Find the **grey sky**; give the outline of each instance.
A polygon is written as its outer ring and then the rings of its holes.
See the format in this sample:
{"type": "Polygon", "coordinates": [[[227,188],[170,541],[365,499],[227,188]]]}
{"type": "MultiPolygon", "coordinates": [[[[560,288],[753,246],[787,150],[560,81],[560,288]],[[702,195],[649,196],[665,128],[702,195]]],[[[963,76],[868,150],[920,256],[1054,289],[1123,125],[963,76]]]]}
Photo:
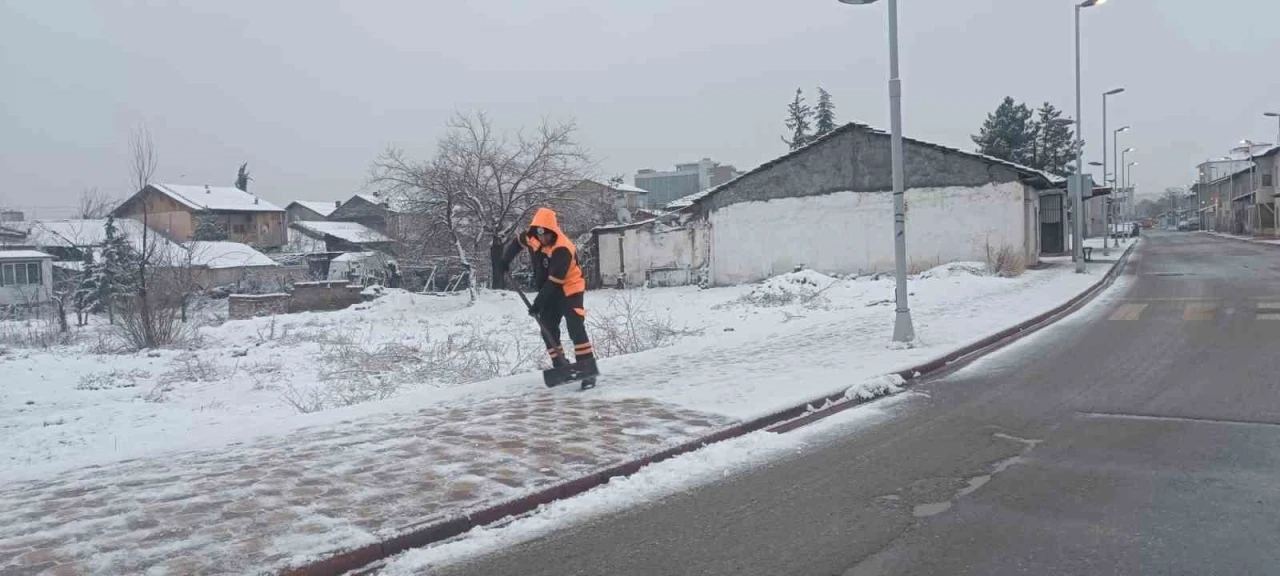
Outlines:
{"type": "MultiPolygon", "coordinates": [[[[485,109],[503,129],[535,124],[542,115],[579,121],[582,142],[600,159],[604,174],[627,174],[709,156],[748,169],[784,152],[784,107],[797,86],[811,95],[818,84],[833,92],[840,121],[856,120],[887,128],[885,6],[845,6],[833,0],[488,0],[249,2],[124,3],[101,1],[4,0],[0,9],[0,203],[51,216],[90,185],[121,196],[127,192],[126,144],[130,128],[145,120],[159,149],[159,181],[230,184],[240,162],[249,161],[256,191],[272,201],[340,199],[362,186],[369,163],[389,142],[427,156],[451,111],[485,109]]],[[[1280,108],[1280,85],[1273,70],[1280,39],[1270,24],[1280,20],[1280,3],[1255,1],[1113,0],[1084,12],[1085,126],[1090,161],[1101,159],[1100,92],[1118,85],[1129,91],[1111,100],[1110,125],[1132,124],[1121,145],[1137,147],[1135,176],[1142,193],[1190,182],[1195,163],[1224,153],[1244,136],[1274,143],[1278,125],[1261,112],[1280,108]]],[[[1034,105],[1047,100],[1074,116],[1071,9],[1069,0],[902,0],[901,11],[906,135],[970,149],[969,137],[1005,94],[1034,105]]]]}

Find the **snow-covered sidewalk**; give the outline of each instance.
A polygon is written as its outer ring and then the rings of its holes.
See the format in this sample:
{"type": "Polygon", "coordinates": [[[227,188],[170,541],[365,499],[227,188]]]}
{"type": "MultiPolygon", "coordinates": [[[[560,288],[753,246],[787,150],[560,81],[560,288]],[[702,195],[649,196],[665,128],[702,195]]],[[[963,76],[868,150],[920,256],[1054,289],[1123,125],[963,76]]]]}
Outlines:
{"type": "MultiPolygon", "coordinates": [[[[192,573],[216,566],[272,570],[394,536],[414,526],[466,512],[701,436],[717,428],[838,390],[884,383],[878,376],[924,362],[1051,309],[1089,288],[1124,250],[1089,263],[1089,274],[1075,274],[1068,258],[1056,258],[1014,279],[986,275],[981,264],[953,264],[928,270],[909,283],[918,340],[912,347],[891,344],[893,283],[889,277],[833,278],[810,272],[787,274],[759,285],[703,290],[692,287],[591,293],[587,303],[597,323],[596,345],[623,342],[639,298],[650,309],[676,318],[680,332],[662,347],[604,359],[600,387],[583,393],[572,387],[545,390],[536,371],[456,387],[435,383],[406,388],[383,400],[300,415],[267,400],[281,389],[233,377],[175,387],[168,402],[128,401],[127,390],[105,390],[119,399],[103,402],[100,389],[76,390],[75,378],[17,384],[21,374],[49,368],[53,359],[40,352],[0,361],[6,428],[0,454],[18,465],[0,473],[9,480],[0,491],[0,567],[61,566],[70,573],[192,573]],[[233,402],[219,409],[197,410],[216,391],[233,402]],[[119,448],[120,435],[138,439],[119,448]],[[20,403],[24,395],[39,396],[38,402],[20,403]]],[[[282,331],[379,320],[376,348],[425,352],[431,325],[501,330],[518,325],[537,341],[526,317],[511,313],[511,295],[489,293],[473,308],[404,293],[349,311],[227,323],[208,333],[208,366],[192,359],[129,357],[113,370],[127,372],[133,363],[175,361],[195,372],[237,374],[226,362],[275,366],[264,378],[319,389],[309,354],[331,354],[335,344],[306,337],[292,342],[282,331]]],[[[56,360],[55,368],[94,363],[94,357],[56,360]]]]}
{"type": "Polygon", "coordinates": [[[1252,236],[1232,234],[1213,231],[1200,231],[1199,233],[1223,238],[1251,242],[1261,244],[1276,245],[1280,245],[1280,238],[1265,236],[1252,236]]]}

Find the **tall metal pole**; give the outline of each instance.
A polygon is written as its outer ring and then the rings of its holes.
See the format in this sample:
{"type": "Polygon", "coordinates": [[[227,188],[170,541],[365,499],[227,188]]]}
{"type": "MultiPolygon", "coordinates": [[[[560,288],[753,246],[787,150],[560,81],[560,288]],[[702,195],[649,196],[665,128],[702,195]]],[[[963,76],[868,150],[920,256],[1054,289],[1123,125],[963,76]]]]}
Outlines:
{"type": "Polygon", "coordinates": [[[904,202],[905,174],[902,139],[901,86],[899,75],[897,0],[888,0],[888,17],[890,52],[890,72],[889,87],[891,114],[891,153],[894,217],[896,280],[896,310],[893,340],[897,342],[910,342],[915,338],[913,325],[908,305],[904,202]]]}
{"type": "Polygon", "coordinates": [[[1081,99],[1081,59],[1080,36],[1080,14],[1082,6],[1077,4],[1074,11],[1075,35],[1075,79],[1076,101],[1076,120],[1077,124],[1076,137],[1076,160],[1074,202],[1075,209],[1073,253],[1076,264],[1076,273],[1086,273],[1086,268],[1083,253],[1084,224],[1083,187],[1084,187],[1082,138],[1083,130],[1083,123],[1081,99]]]}
{"type": "MultiPolygon", "coordinates": [[[[1107,206],[1104,210],[1104,228],[1107,232],[1103,240],[1103,255],[1106,256],[1110,255],[1108,237],[1111,237],[1110,214],[1115,205],[1115,200],[1116,196],[1114,189],[1111,198],[1111,206],[1107,206]]],[[[1107,128],[1107,98],[1108,94],[1104,93],[1103,96],[1102,121],[1103,133],[1103,178],[1104,184],[1106,179],[1106,160],[1107,152],[1106,148],[1105,135],[1107,128]]],[[[1104,200],[1104,206],[1106,205],[1105,198],[1104,200]]]]}

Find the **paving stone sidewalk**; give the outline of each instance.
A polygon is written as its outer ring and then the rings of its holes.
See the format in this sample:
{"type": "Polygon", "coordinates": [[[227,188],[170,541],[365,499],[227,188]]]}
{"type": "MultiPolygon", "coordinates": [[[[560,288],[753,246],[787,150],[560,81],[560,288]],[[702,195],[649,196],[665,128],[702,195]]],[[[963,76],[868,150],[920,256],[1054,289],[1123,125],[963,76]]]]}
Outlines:
{"type": "Polygon", "coordinates": [[[561,394],[547,394],[370,417],[229,446],[221,450],[185,452],[79,469],[49,479],[0,486],[0,576],[27,574],[210,574],[272,573],[333,551],[383,540],[424,521],[443,520],[692,439],[732,422],[728,419],[643,399],[608,401],[561,394]]]}

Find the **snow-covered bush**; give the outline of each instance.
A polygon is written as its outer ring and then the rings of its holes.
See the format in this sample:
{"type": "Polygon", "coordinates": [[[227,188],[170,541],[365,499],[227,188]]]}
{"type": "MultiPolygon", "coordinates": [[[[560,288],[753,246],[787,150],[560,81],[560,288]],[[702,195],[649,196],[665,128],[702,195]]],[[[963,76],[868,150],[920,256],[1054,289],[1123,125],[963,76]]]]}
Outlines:
{"type": "Polygon", "coordinates": [[[74,389],[87,391],[106,390],[137,387],[139,380],[144,380],[151,377],[151,373],[137,368],[128,370],[117,369],[81,375],[74,389]]]}
{"type": "Polygon", "coordinates": [[[988,265],[981,262],[970,262],[960,261],[943,264],[925,271],[918,276],[922,279],[941,279],[968,276],[985,276],[989,275],[988,265]]]}
{"type": "Polygon", "coordinates": [[[1020,276],[1026,269],[1025,260],[1020,250],[1008,244],[1004,244],[994,250],[988,245],[987,252],[988,273],[998,276],[1008,278],[1020,276]]]}
{"type": "Polygon", "coordinates": [[[587,327],[596,356],[603,357],[635,353],[668,345],[685,336],[700,334],[701,330],[675,326],[671,317],[660,317],[651,311],[647,300],[630,289],[612,294],[603,312],[592,313],[588,316],[587,327]]]}
{"type": "Polygon", "coordinates": [[[822,293],[838,282],[838,279],[810,270],[801,270],[770,278],[757,285],[748,293],[740,297],[736,303],[764,307],[777,307],[798,304],[808,307],[823,307],[829,303],[822,293]]]}

